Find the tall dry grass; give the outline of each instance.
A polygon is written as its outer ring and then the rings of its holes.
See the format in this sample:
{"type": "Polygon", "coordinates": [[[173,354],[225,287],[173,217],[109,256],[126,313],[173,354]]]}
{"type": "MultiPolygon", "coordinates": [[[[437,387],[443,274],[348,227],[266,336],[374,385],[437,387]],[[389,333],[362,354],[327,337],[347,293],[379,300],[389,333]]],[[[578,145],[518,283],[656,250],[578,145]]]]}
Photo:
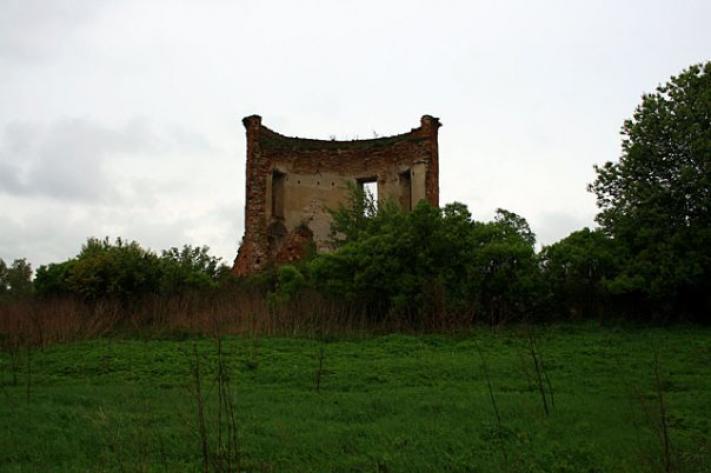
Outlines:
{"type": "Polygon", "coordinates": [[[417,314],[395,314],[374,318],[363,307],[323,296],[316,291],[304,290],[287,301],[274,301],[261,289],[237,287],[210,291],[192,292],[169,296],[151,296],[129,301],[105,300],[88,303],[72,297],[42,298],[29,298],[0,304],[0,349],[11,354],[23,347],[42,347],[53,344],[118,334],[163,337],[194,335],[215,336],[219,335],[284,336],[298,335],[315,337],[322,339],[333,335],[394,332],[438,332],[458,330],[470,326],[474,318],[468,313],[459,314],[441,310],[417,314]]]}

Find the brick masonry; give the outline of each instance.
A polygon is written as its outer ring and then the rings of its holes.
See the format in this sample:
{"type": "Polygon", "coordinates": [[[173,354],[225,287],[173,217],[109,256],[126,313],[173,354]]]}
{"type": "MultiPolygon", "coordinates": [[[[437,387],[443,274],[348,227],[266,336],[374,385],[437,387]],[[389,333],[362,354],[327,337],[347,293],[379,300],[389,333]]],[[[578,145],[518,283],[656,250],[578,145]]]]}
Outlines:
{"type": "Polygon", "coordinates": [[[249,275],[271,266],[297,260],[303,256],[311,245],[318,251],[329,251],[330,215],[327,209],[334,209],[348,200],[350,190],[349,183],[377,182],[378,200],[393,199],[405,210],[410,210],[420,200],[425,200],[435,207],[439,205],[438,162],[438,129],[441,125],[437,118],[427,115],[421,117],[420,126],[400,135],[364,140],[340,141],[286,137],[265,127],[260,116],[252,115],[243,119],[247,137],[245,231],[232,271],[239,276],[249,275]]]}

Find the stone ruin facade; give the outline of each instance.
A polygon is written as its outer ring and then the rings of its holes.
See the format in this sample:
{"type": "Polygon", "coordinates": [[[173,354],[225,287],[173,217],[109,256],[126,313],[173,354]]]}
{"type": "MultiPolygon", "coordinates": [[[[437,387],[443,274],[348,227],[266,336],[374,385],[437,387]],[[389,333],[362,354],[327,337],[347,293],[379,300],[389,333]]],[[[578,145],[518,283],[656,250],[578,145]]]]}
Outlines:
{"type": "Polygon", "coordinates": [[[377,184],[378,201],[391,199],[399,204],[403,210],[409,211],[422,199],[434,206],[439,205],[438,162],[438,130],[440,123],[437,118],[427,115],[421,117],[420,126],[409,132],[393,136],[362,140],[343,141],[308,139],[284,136],[262,125],[261,116],[253,115],[243,119],[247,137],[245,231],[232,272],[239,276],[249,275],[269,267],[297,260],[304,256],[311,244],[318,252],[330,251],[330,218],[328,210],[337,208],[349,199],[352,185],[377,184]]]}

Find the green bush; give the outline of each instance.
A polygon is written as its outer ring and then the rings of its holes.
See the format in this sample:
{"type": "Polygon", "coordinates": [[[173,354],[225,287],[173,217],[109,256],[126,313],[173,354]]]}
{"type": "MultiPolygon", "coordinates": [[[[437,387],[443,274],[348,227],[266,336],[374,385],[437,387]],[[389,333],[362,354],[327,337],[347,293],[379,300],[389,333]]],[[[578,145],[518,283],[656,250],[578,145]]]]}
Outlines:
{"type": "Polygon", "coordinates": [[[600,230],[592,230],[584,228],[551,245],[544,247],[539,255],[544,281],[550,297],[550,309],[562,315],[574,318],[587,317],[601,317],[604,311],[610,309],[611,304],[610,281],[615,280],[621,265],[620,245],[600,230]]]}
{"type": "Polygon", "coordinates": [[[112,244],[107,238],[103,240],[91,238],[83,247],[75,262],[67,276],[66,282],[70,291],[81,296],[86,299],[93,300],[105,297],[125,300],[146,294],[157,292],[161,277],[159,258],[153,253],[140,247],[136,241],[127,242],[119,238],[112,244]]]}
{"type": "Polygon", "coordinates": [[[0,257],[0,299],[11,299],[28,296],[33,292],[32,277],[32,269],[30,264],[25,258],[15,259],[12,264],[8,267],[4,261],[0,257]]]}
{"type": "Polygon", "coordinates": [[[333,227],[336,249],[333,253],[317,255],[305,268],[313,286],[325,293],[362,306],[376,318],[396,313],[416,317],[445,309],[479,316],[494,321],[520,316],[530,309],[538,279],[533,247],[535,239],[523,217],[500,209],[494,222],[478,222],[473,220],[466,206],[460,203],[449,204],[439,210],[422,201],[409,213],[400,211],[394,203],[386,202],[376,209],[372,206],[368,195],[354,194],[351,204],[334,212],[333,227]]]}
{"type": "Polygon", "coordinates": [[[158,294],[165,295],[216,286],[230,275],[227,269],[217,258],[208,255],[208,247],[192,247],[186,244],[182,249],[172,248],[162,252],[161,256],[143,248],[135,241],[128,241],[118,238],[113,243],[107,238],[101,239],[89,238],[77,256],[69,260],[39,267],[34,284],[39,295],[73,294],[89,301],[108,298],[126,302],[132,299],[150,294],[158,294]]]}
{"type": "Polygon", "coordinates": [[[603,229],[624,247],[626,256],[623,267],[616,279],[609,284],[612,291],[635,298],[638,305],[646,305],[649,316],[670,318],[688,316],[707,321],[711,305],[711,155],[711,61],[686,68],[652,93],[643,95],[641,103],[622,127],[622,154],[618,162],[608,162],[595,168],[597,175],[589,189],[596,194],[600,211],[597,218],[603,229]]]}
{"type": "Polygon", "coordinates": [[[159,286],[161,294],[167,294],[179,292],[191,289],[199,289],[218,286],[220,282],[230,277],[229,268],[220,262],[220,258],[209,255],[209,250],[208,246],[196,247],[185,245],[180,249],[175,247],[163,251],[160,258],[160,282],[159,286]]]}

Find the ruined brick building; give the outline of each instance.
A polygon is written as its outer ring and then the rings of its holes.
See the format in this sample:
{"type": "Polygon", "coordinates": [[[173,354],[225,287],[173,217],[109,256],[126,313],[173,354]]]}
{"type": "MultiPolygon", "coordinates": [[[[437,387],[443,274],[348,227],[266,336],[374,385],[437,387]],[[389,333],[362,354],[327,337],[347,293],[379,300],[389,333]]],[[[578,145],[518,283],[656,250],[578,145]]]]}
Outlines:
{"type": "Polygon", "coordinates": [[[247,137],[245,231],[233,269],[237,275],[248,275],[272,265],[300,259],[312,241],[318,251],[329,251],[330,221],[329,209],[334,209],[349,198],[349,184],[377,183],[377,200],[392,199],[408,212],[422,199],[437,207],[439,199],[438,174],[438,119],[427,114],[422,117],[419,127],[398,135],[373,139],[344,141],[307,139],[283,136],[262,125],[261,116],[253,115],[243,119],[247,137]]]}

